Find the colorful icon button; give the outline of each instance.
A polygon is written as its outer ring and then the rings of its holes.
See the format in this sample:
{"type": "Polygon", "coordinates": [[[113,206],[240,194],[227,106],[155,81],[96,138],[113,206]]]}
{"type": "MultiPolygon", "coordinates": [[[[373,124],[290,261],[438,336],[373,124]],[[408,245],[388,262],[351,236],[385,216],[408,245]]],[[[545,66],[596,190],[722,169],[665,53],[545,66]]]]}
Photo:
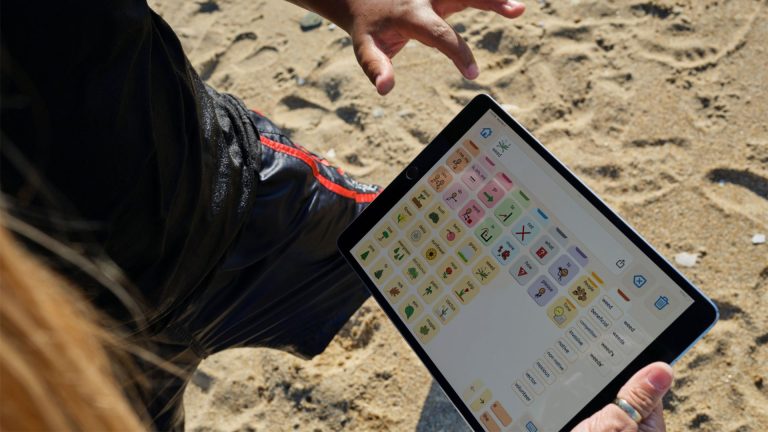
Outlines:
{"type": "Polygon", "coordinates": [[[436,272],[439,278],[445,285],[449,286],[455,281],[458,276],[460,272],[459,266],[454,258],[449,257],[445,260],[437,267],[436,272]]]}
{"type": "Polygon", "coordinates": [[[550,217],[548,213],[544,211],[541,207],[536,207],[532,212],[532,213],[538,220],[542,225],[546,226],[550,221],[550,217]]]}
{"type": "Polygon", "coordinates": [[[583,267],[586,267],[589,262],[589,256],[585,250],[579,246],[573,245],[568,248],[568,252],[577,262],[577,263],[583,267]]]}
{"type": "Polygon", "coordinates": [[[478,192],[477,197],[480,202],[488,208],[492,208],[500,202],[504,196],[504,190],[495,181],[491,180],[478,192]]]}
{"type": "Polygon", "coordinates": [[[471,139],[464,141],[463,145],[470,153],[471,155],[476,156],[480,153],[480,149],[478,145],[473,141],[471,139]]]}
{"type": "Polygon", "coordinates": [[[391,248],[389,252],[389,256],[395,263],[397,265],[404,261],[407,257],[411,255],[410,251],[402,240],[398,240],[391,248]]]}
{"type": "Polygon", "coordinates": [[[578,310],[574,303],[569,299],[567,297],[561,296],[553,302],[547,309],[547,314],[551,321],[559,328],[564,328],[571,323],[574,318],[578,315],[578,310]]]}
{"type": "Polygon", "coordinates": [[[421,304],[413,294],[406,298],[406,299],[403,303],[398,306],[398,311],[402,319],[406,322],[411,322],[415,320],[421,313],[423,308],[421,304]]]}
{"type": "Polygon", "coordinates": [[[435,317],[439,320],[442,325],[445,325],[449,323],[459,311],[459,308],[455,301],[449,296],[446,296],[436,303],[433,309],[433,313],[435,317]]]}
{"type": "Polygon", "coordinates": [[[447,220],[448,216],[448,211],[442,203],[438,203],[425,212],[425,216],[428,222],[433,228],[437,227],[441,225],[447,220]]]}
{"type": "Polygon", "coordinates": [[[522,213],[522,208],[515,200],[510,197],[508,197],[501,202],[494,210],[494,214],[499,221],[505,226],[511,225],[522,213]]]}
{"type": "Polygon", "coordinates": [[[376,239],[382,246],[386,247],[393,241],[395,234],[394,229],[391,224],[385,223],[374,231],[374,235],[376,239]]]}
{"type": "Polygon", "coordinates": [[[655,289],[643,302],[645,306],[652,314],[653,316],[667,323],[670,317],[674,316],[674,311],[679,310],[681,302],[675,294],[666,288],[661,287],[655,289]]]}
{"type": "Polygon", "coordinates": [[[370,274],[374,282],[378,287],[382,286],[384,281],[391,275],[393,270],[392,265],[387,262],[384,258],[382,258],[370,268],[370,274]]]}
{"type": "Polygon", "coordinates": [[[470,405],[471,410],[477,412],[484,408],[489,404],[490,404],[492,399],[493,395],[490,389],[485,388],[480,394],[470,405]]]}
{"type": "Polygon", "coordinates": [[[509,175],[503,172],[501,172],[496,174],[494,178],[498,184],[500,184],[505,190],[509,191],[513,188],[515,183],[509,175]]]}
{"type": "Polygon", "coordinates": [[[479,162],[482,167],[491,175],[496,171],[497,167],[497,163],[489,157],[486,155],[484,155],[479,158],[479,162]]]}
{"type": "Polygon", "coordinates": [[[408,290],[407,286],[404,284],[403,279],[399,276],[397,276],[386,284],[382,286],[382,291],[385,295],[391,304],[395,305],[407,294],[408,290]]]}
{"type": "Polygon", "coordinates": [[[472,270],[473,275],[481,284],[485,285],[491,282],[495,278],[498,273],[499,269],[499,264],[493,260],[487,257],[484,257],[479,260],[478,264],[475,265],[472,270]]]}
{"type": "Polygon", "coordinates": [[[429,316],[425,316],[413,329],[414,333],[422,344],[426,344],[430,342],[435,336],[439,332],[439,327],[433,318],[429,316]]]}
{"type": "Polygon", "coordinates": [[[470,195],[466,188],[467,187],[460,183],[455,183],[449,187],[445,191],[442,196],[443,202],[450,208],[454,210],[464,203],[468,199],[470,195]]]}
{"type": "Polygon", "coordinates": [[[527,192],[521,189],[517,189],[513,194],[515,198],[524,208],[528,208],[529,207],[531,203],[531,199],[527,192]]]}
{"type": "Polygon", "coordinates": [[[437,192],[441,192],[448,186],[452,179],[452,175],[445,166],[439,166],[428,178],[428,182],[433,189],[437,192]]]}
{"type": "Polygon", "coordinates": [[[411,202],[417,210],[423,209],[424,207],[428,205],[431,200],[432,196],[432,192],[428,189],[421,187],[412,195],[410,200],[411,202]]]}
{"type": "Polygon", "coordinates": [[[559,225],[556,225],[549,229],[550,234],[560,245],[565,246],[570,242],[571,237],[565,229],[565,228],[559,225]]]}
{"type": "Polygon", "coordinates": [[[440,229],[440,237],[447,245],[452,246],[458,242],[463,236],[465,229],[462,225],[455,221],[450,221],[447,225],[440,229]]]}
{"type": "Polygon", "coordinates": [[[499,401],[496,401],[491,404],[491,411],[503,426],[506,427],[510,425],[513,421],[507,410],[504,407],[499,401]]]}
{"type": "Polygon", "coordinates": [[[484,245],[488,245],[495,241],[499,238],[502,233],[501,226],[493,219],[489,217],[484,221],[480,224],[477,227],[474,231],[475,235],[484,245]]]}
{"type": "Polygon", "coordinates": [[[507,265],[511,263],[518,253],[518,248],[514,245],[510,236],[503,236],[500,241],[493,246],[491,250],[493,255],[499,263],[503,265],[507,265]]]}
{"type": "Polygon", "coordinates": [[[579,271],[579,267],[575,263],[573,259],[567,255],[561,255],[549,268],[549,273],[558,284],[562,286],[566,285],[575,278],[579,271]]]}
{"type": "Polygon", "coordinates": [[[527,216],[512,225],[512,234],[515,239],[524,246],[526,246],[531,243],[534,238],[539,234],[540,230],[539,225],[532,220],[531,218],[527,216]]]}
{"type": "Polygon", "coordinates": [[[485,411],[479,417],[481,422],[485,428],[489,432],[501,432],[501,429],[489,412],[485,411]]]}
{"type": "Polygon", "coordinates": [[[488,180],[488,175],[486,171],[477,163],[472,163],[462,176],[461,178],[464,183],[468,187],[472,190],[476,190],[483,184],[488,180]]]}
{"type": "Polygon", "coordinates": [[[530,285],[527,291],[530,297],[540,306],[545,306],[548,302],[554,298],[558,291],[557,287],[553,284],[545,277],[538,277],[534,283],[530,285]]]}
{"type": "Polygon", "coordinates": [[[471,279],[466,275],[464,278],[460,280],[458,284],[452,289],[453,293],[458,301],[462,304],[467,304],[472,301],[479,291],[479,286],[475,280],[471,279]]]}
{"type": "Polygon", "coordinates": [[[406,237],[413,245],[417,246],[423,243],[426,239],[429,231],[425,224],[419,222],[411,228],[406,231],[406,237]]]}
{"type": "Polygon", "coordinates": [[[470,238],[467,240],[458,248],[457,253],[458,257],[466,264],[472,262],[479,252],[480,248],[474,240],[470,238]]]}
{"type": "Polygon", "coordinates": [[[508,137],[502,136],[496,142],[491,149],[493,153],[497,158],[501,158],[504,154],[510,150],[513,144],[510,141],[508,137]]]}
{"type": "Polygon", "coordinates": [[[513,263],[509,270],[509,272],[518,283],[524,286],[530,282],[536,274],[538,270],[537,266],[533,260],[527,256],[523,256],[513,263]]]}
{"type": "Polygon", "coordinates": [[[441,243],[434,239],[430,239],[427,243],[426,247],[422,250],[422,255],[427,263],[431,265],[436,264],[438,259],[445,255],[446,251],[444,247],[441,243]]]}
{"type": "Polygon", "coordinates": [[[595,299],[600,292],[599,286],[591,276],[584,276],[576,280],[578,281],[568,289],[569,294],[580,306],[585,307],[595,299]]]}
{"type": "Polygon", "coordinates": [[[559,247],[549,236],[545,235],[535,242],[530,249],[531,254],[542,264],[545,265],[552,261],[559,250],[559,247]]]}
{"type": "Polygon", "coordinates": [[[421,298],[426,304],[430,304],[441,294],[443,289],[441,285],[434,279],[430,278],[423,284],[417,289],[418,293],[421,298]]]}
{"type": "Polygon", "coordinates": [[[355,251],[355,256],[358,261],[362,266],[367,267],[375,259],[378,254],[378,246],[373,243],[373,242],[369,240],[363,242],[355,251]]]}
{"type": "Polygon", "coordinates": [[[474,227],[480,220],[485,214],[485,210],[474,200],[470,200],[468,203],[459,210],[459,216],[463,223],[469,227],[474,227]]]}
{"type": "Polygon", "coordinates": [[[405,274],[407,278],[410,282],[415,282],[421,279],[425,275],[426,271],[424,266],[418,258],[414,258],[413,260],[409,261],[406,265],[404,269],[405,274]]]}
{"type": "Polygon", "coordinates": [[[408,205],[403,205],[392,214],[392,219],[399,228],[405,227],[413,217],[414,213],[408,205]]]}
{"type": "Polygon", "coordinates": [[[462,171],[470,163],[471,157],[468,151],[460,147],[448,156],[446,163],[453,172],[458,173],[462,171]]]}

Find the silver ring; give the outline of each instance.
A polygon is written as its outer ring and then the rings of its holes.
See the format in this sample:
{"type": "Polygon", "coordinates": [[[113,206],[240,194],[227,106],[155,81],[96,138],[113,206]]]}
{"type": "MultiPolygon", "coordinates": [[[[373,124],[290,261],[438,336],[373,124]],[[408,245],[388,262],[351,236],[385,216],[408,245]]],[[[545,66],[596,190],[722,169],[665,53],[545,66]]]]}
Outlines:
{"type": "Polygon", "coordinates": [[[625,400],[620,398],[615,398],[614,403],[620,408],[634,421],[639,424],[643,418],[641,414],[630,404],[625,400]]]}

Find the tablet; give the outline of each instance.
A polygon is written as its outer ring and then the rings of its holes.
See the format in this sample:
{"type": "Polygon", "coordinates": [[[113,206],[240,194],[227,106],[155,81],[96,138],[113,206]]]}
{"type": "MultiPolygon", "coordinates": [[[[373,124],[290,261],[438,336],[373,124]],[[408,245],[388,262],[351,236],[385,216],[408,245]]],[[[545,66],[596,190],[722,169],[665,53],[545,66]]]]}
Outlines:
{"type": "Polygon", "coordinates": [[[473,430],[526,432],[568,430],[614,399],[620,387],[639,369],[656,360],[673,363],[713,326],[719,316],[716,306],[487,95],[479,95],[423,150],[340,236],[339,249],[473,430]]]}

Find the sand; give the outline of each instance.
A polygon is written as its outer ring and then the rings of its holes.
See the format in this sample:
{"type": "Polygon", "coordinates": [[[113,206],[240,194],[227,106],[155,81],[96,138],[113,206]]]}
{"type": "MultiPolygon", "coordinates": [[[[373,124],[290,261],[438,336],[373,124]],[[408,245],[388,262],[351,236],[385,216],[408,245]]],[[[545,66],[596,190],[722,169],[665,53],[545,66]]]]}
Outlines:
{"type": "MultiPolygon", "coordinates": [[[[289,130],[295,140],[365,181],[387,184],[469,99],[479,92],[490,93],[670,260],[682,252],[697,255],[696,265],[681,270],[720,305],[721,323],[674,367],[678,378],[665,403],[669,430],[765,431],[768,419],[768,244],[752,245],[753,234],[768,231],[768,2],[751,0],[601,1],[529,2],[527,14],[512,23],[483,12],[464,13],[449,19],[475,49],[482,76],[473,83],[462,79],[449,61],[430,49],[411,42],[395,59],[397,86],[390,96],[379,97],[357,66],[346,34],[327,25],[304,33],[298,25],[305,12],[282,1],[220,0],[201,3],[178,0],[153,0],[152,5],[173,25],[195,67],[210,85],[239,96],[289,130]]],[[[323,354],[310,361],[263,349],[239,349],[220,353],[203,362],[200,374],[186,392],[187,429],[194,431],[371,430],[413,431],[463,430],[462,421],[375,303],[369,300],[323,354]]]]}

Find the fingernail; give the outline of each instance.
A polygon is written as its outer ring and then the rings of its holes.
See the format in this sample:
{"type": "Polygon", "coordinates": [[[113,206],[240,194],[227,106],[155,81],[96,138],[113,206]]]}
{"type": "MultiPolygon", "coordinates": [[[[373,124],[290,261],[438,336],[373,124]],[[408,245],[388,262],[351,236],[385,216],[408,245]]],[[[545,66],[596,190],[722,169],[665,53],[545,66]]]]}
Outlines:
{"type": "Polygon", "coordinates": [[[473,63],[466,69],[465,74],[466,78],[472,80],[478,77],[479,75],[479,69],[477,65],[473,63]]]}
{"type": "Polygon", "coordinates": [[[504,4],[502,7],[508,11],[512,11],[524,5],[523,4],[519,2],[511,0],[504,4]]]}
{"type": "Polygon", "coordinates": [[[655,370],[650,373],[647,378],[648,382],[659,392],[666,392],[670,388],[673,378],[669,371],[662,369],[658,370],[655,370]]]}

